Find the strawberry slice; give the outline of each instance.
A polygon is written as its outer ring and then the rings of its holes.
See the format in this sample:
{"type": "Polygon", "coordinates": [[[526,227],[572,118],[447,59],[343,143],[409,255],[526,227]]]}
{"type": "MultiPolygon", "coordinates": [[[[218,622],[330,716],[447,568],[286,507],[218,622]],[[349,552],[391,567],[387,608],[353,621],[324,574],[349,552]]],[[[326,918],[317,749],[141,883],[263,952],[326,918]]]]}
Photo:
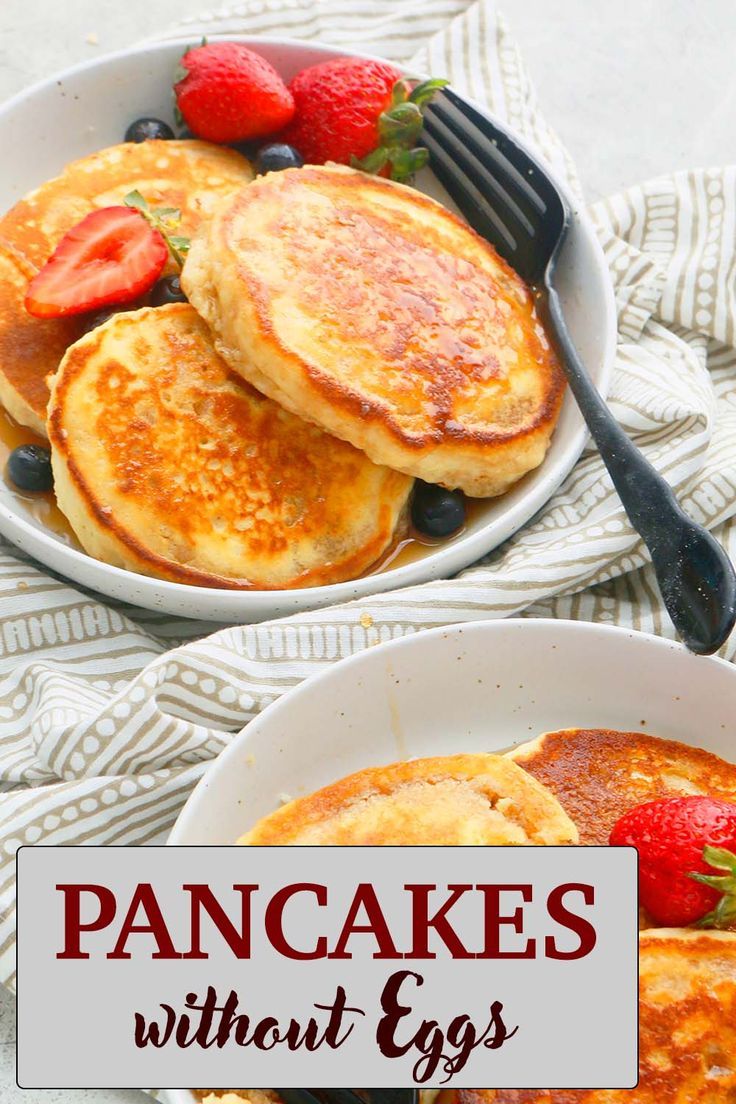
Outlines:
{"type": "Polygon", "coordinates": [[[88,215],[62,238],[53,254],[30,283],[25,299],[26,310],[33,316],[43,318],[60,317],[88,312],[105,306],[132,302],[152,287],[166,264],[169,250],[163,235],[153,227],[132,207],[115,206],[97,210],[88,215]]]}

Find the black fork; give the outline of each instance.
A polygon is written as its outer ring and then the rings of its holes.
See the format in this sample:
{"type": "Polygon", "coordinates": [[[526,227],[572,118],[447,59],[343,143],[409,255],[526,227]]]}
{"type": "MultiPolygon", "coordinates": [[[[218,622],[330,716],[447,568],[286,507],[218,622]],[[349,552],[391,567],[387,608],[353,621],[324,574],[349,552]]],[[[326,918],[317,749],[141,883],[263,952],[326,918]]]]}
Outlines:
{"type": "Polygon", "coordinates": [[[671,489],[621,429],[598,392],[578,354],[567,328],[555,284],[556,265],[572,217],[567,203],[543,167],[503,131],[449,88],[437,94],[425,112],[423,140],[430,154],[430,167],[472,227],[492,244],[525,281],[539,290],[539,307],[548,332],[556,344],[571,389],[630,520],[649,549],[662,597],[676,629],[690,651],[710,655],[726,641],[736,621],[736,574],[723,548],[706,529],[692,521],[679,505],[671,489]]]}
{"type": "Polygon", "coordinates": [[[285,1104],[418,1104],[418,1091],[413,1089],[361,1090],[360,1095],[351,1089],[277,1089],[276,1092],[285,1104]]]}

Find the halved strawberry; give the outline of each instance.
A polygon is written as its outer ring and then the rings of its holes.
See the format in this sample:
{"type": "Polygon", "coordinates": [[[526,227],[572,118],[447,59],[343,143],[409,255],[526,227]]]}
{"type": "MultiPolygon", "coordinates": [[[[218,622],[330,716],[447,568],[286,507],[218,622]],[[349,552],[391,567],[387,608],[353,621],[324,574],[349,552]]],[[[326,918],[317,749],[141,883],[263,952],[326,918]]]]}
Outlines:
{"type": "Polygon", "coordinates": [[[138,211],[129,207],[115,206],[93,211],[63,237],[51,257],[31,281],[25,299],[26,310],[33,316],[43,318],[60,317],[88,312],[108,305],[132,302],[152,287],[166,264],[168,253],[167,244],[162,234],[145,220],[138,211]]]}

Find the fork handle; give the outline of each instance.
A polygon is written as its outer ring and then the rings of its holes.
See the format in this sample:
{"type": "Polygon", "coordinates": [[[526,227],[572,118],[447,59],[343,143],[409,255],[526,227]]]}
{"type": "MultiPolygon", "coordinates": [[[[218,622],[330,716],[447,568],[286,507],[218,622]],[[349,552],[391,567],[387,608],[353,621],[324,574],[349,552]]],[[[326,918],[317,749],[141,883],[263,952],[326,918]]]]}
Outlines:
{"type": "Polygon", "coordinates": [[[630,520],[650,551],[653,566],[664,601],[678,633],[693,650],[704,653],[717,650],[732,629],[736,613],[733,609],[736,575],[723,549],[706,529],[692,521],[679,504],[670,486],[632,442],[613,416],[591,379],[575,348],[564,320],[559,298],[548,273],[545,296],[539,305],[547,316],[549,332],[555,337],[569,385],[630,520]],[[696,586],[686,585],[684,579],[687,564],[692,564],[700,571],[696,586]]]}
{"type": "Polygon", "coordinates": [[[653,554],[656,546],[670,538],[670,528],[675,521],[679,527],[684,514],[669,485],[644,456],[619,425],[591,379],[575,348],[564,320],[558,295],[553,287],[548,286],[547,306],[550,326],[560,350],[568,383],[634,528],[638,531],[653,554]]]}

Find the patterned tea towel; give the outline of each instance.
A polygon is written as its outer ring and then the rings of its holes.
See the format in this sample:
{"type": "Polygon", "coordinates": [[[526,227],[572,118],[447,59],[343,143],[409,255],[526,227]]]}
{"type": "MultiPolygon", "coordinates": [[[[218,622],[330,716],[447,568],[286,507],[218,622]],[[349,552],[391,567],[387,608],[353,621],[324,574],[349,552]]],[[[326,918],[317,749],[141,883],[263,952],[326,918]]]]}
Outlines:
{"type": "MultiPolygon", "coordinates": [[[[454,577],[252,627],[227,627],[199,639],[209,628],[105,601],[54,576],[4,544],[0,548],[0,980],[14,983],[14,855],[20,843],[140,844],[163,841],[194,784],[236,732],[279,695],[330,663],[373,644],[437,625],[517,614],[607,621],[672,636],[641,543],[631,529],[598,456],[588,449],[564,484],[536,519],[484,561],[454,577]]],[[[676,489],[687,509],[736,551],[736,169],[712,169],[658,179],[598,203],[592,213],[615,283],[619,315],[619,343],[610,400],[617,417],[676,489]]],[[[253,0],[177,27],[179,36],[239,32],[318,39],[407,62],[416,70],[450,78],[455,87],[484,102],[539,149],[555,170],[577,188],[569,158],[542,117],[521,60],[491,0],[253,0]]]]}

